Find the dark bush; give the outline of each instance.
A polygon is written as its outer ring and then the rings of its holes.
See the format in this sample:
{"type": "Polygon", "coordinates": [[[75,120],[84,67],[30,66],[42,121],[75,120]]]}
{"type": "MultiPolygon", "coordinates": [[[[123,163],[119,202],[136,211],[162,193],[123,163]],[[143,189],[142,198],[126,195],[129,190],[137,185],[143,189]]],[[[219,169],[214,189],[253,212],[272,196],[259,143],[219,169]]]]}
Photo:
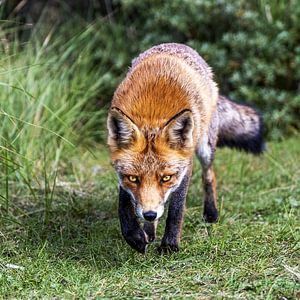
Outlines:
{"type": "Polygon", "coordinates": [[[229,95],[233,100],[251,103],[258,107],[264,114],[267,126],[267,131],[270,137],[278,138],[284,133],[292,133],[300,129],[299,121],[300,115],[300,21],[300,7],[298,1],[248,1],[244,0],[240,1],[211,0],[192,1],[175,0],[171,1],[138,1],[129,0],[118,2],[121,6],[118,19],[126,29],[128,40],[124,45],[124,49],[133,44],[134,52],[138,52],[158,43],[174,41],[188,44],[197,50],[213,68],[222,93],[229,95]]]}
{"type": "MultiPolygon", "coordinates": [[[[116,83],[126,71],[131,59],[140,52],[155,44],[166,42],[176,42],[185,43],[196,49],[212,67],[220,87],[221,92],[229,96],[234,100],[253,104],[264,113],[267,132],[270,138],[278,138],[286,134],[294,133],[300,129],[299,121],[300,113],[300,21],[300,6],[297,0],[286,1],[282,0],[233,1],[219,0],[178,0],[166,1],[150,0],[140,1],[132,0],[98,1],[89,1],[88,11],[94,8],[92,15],[100,24],[98,33],[90,37],[96,40],[93,58],[95,67],[99,63],[106,65],[113,79],[103,90],[102,95],[105,99],[103,103],[109,103],[116,83]],[[104,44],[114,45],[109,53],[103,53],[104,44]]],[[[69,6],[75,16],[82,7],[78,4],[85,1],[76,1],[76,6],[69,6]]],[[[66,5],[57,6],[65,1],[48,1],[55,4],[58,11],[66,11],[66,5]]],[[[68,21],[84,27],[84,22],[78,23],[78,18],[68,21]]],[[[61,13],[51,13],[61,19],[61,13]]],[[[65,19],[62,24],[66,23],[65,19]]]]}

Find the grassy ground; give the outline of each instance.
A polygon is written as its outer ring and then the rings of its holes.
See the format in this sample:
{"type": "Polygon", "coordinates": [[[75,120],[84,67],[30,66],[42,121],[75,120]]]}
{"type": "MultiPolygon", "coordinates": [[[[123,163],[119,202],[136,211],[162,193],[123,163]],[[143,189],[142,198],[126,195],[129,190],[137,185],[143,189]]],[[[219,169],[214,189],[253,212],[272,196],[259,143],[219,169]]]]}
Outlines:
{"type": "MultiPolygon", "coordinates": [[[[117,183],[105,151],[99,150],[92,155],[88,152],[71,160],[78,168],[65,173],[61,170],[56,178],[48,178],[46,188],[33,185],[31,193],[27,187],[13,182],[9,183],[10,195],[7,212],[2,205],[0,224],[0,297],[24,299],[46,298],[57,299],[115,298],[124,299],[176,298],[203,299],[291,299],[300,298],[300,186],[299,137],[280,143],[269,143],[267,153],[260,158],[228,150],[219,150],[216,160],[219,190],[220,222],[208,227],[201,219],[202,208],[199,163],[195,162],[193,178],[189,193],[180,254],[161,256],[155,253],[159,240],[149,247],[148,253],[144,256],[133,251],[124,241],[120,233],[117,212],[117,183]]],[[[159,238],[163,235],[163,219],[159,229],[159,238]]]]}

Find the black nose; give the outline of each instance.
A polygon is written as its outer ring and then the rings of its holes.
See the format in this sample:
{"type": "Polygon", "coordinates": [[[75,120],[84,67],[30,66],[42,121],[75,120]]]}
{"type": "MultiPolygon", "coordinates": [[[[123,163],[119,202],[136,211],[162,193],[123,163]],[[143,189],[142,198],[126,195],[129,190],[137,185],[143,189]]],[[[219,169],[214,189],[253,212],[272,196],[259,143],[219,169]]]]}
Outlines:
{"type": "Polygon", "coordinates": [[[143,215],[145,219],[145,220],[150,221],[154,221],[156,219],[157,215],[157,213],[153,211],[149,211],[144,213],[143,214],[143,215]]]}

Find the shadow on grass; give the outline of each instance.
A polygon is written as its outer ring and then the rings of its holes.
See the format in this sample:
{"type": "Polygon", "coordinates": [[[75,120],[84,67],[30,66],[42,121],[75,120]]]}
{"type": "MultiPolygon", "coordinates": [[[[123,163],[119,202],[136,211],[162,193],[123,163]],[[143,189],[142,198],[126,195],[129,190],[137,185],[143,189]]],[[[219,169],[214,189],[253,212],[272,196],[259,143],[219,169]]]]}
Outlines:
{"type": "Polygon", "coordinates": [[[62,192],[55,192],[51,209],[45,210],[45,206],[41,203],[26,205],[19,203],[17,198],[14,204],[14,208],[9,214],[3,213],[1,228],[4,237],[2,243],[2,256],[6,256],[11,257],[15,255],[19,255],[21,251],[33,257],[47,255],[51,259],[68,260],[79,261],[84,264],[89,265],[93,265],[100,268],[107,268],[120,265],[123,261],[128,259],[128,251],[124,251],[125,243],[120,233],[119,222],[117,214],[117,196],[113,195],[110,199],[101,199],[101,194],[89,197],[74,195],[62,192]]]}

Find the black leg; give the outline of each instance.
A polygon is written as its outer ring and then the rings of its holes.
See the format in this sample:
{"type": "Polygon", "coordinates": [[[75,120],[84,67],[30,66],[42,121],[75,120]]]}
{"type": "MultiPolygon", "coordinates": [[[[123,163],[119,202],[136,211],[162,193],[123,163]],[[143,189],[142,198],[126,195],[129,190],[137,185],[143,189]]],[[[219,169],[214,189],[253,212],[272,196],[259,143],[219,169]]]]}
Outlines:
{"type": "Polygon", "coordinates": [[[126,241],[130,246],[136,250],[141,253],[145,253],[147,244],[147,241],[145,233],[142,229],[139,223],[135,214],[133,205],[131,201],[131,197],[129,193],[125,191],[122,187],[120,187],[119,198],[119,214],[121,229],[123,235],[126,241]]]}
{"type": "Polygon", "coordinates": [[[201,142],[198,146],[197,153],[196,153],[201,163],[202,167],[202,182],[204,193],[204,206],[203,217],[205,221],[210,223],[218,221],[217,198],[217,193],[216,188],[217,182],[213,167],[214,156],[216,148],[218,137],[219,123],[218,112],[215,112],[212,118],[210,126],[208,133],[204,134],[201,142]]]}
{"type": "Polygon", "coordinates": [[[159,252],[163,253],[168,252],[179,252],[179,245],[181,234],[185,205],[186,197],[188,189],[189,181],[192,172],[188,172],[183,179],[180,185],[174,193],[172,194],[171,199],[169,206],[168,215],[166,222],[166,227],[164,235],[161,244],[159,248],[159,252]]]}
{"type": "Polygon", "coordinates": [[[217,201],[216,180],[215,174],[213,170],[212,166],[206,169],[203,168],[202,180],[203,184],[204,194],[204,209],[203,216],[205,221],[211,223],[216,222],[218,219],[217,201]]]}

